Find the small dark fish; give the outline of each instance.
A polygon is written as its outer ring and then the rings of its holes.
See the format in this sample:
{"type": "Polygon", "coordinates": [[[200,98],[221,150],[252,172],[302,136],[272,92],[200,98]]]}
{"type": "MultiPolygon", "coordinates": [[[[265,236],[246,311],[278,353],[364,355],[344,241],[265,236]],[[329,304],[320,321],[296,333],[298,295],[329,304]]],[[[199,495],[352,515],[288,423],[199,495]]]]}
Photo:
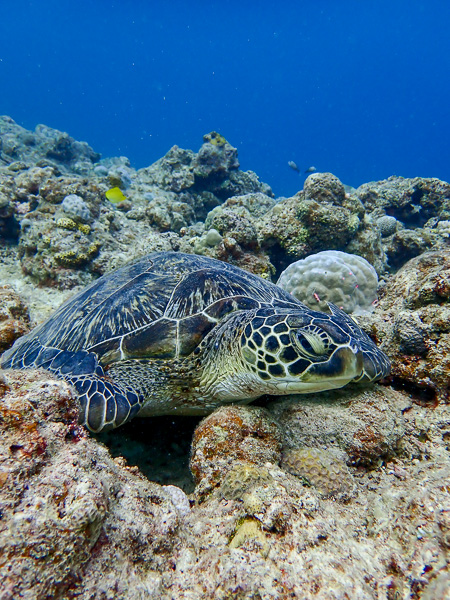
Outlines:
{"type": "Polygon", "coordinates": [[[300,170],[296,163],[293,161],[288,161],[288,166],[292,169],[298,173],[300,173],[300,170]]]}
{"type": "Polygon", "coordinates": [[[313,173],[317,171],[316,167],[312,166],[309,167],[309,168],[305,170],[305,173],[313,173]]]}

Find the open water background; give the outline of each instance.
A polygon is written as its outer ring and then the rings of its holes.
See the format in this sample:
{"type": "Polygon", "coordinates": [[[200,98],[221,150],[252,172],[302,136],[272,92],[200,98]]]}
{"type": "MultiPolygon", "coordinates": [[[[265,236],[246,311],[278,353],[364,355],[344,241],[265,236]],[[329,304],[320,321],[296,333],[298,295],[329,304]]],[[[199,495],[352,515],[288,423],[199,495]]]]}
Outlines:
{"type": "Polygon", "coordinates": [[[320,171],[330,171],[352,186],[393,175],[435,177],[450,181],[449,141],[450,137],[450,2],[446,0],[328,0],[275,2],[264,0],[181,1],[107,0],[4,0],[0,2],[0,111],[31,130],[38,122],[66,131],[76,139],[85,140],[105,156],[126,155],[136,169],[150,164],[165,154],[173,144],[197,150],[205,133],[216,129],[238,148],[242,169],[251,169],[272,186],[276,195],[291,195],[301,188],[304,179],[286,165],[294,160],[303,171],[313,165],[320,171]]]}

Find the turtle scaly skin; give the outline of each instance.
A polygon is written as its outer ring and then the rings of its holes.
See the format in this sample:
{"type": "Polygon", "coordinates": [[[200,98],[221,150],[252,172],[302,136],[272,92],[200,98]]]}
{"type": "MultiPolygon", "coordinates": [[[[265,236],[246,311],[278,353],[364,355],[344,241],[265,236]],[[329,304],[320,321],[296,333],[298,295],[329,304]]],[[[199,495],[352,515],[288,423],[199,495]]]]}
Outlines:
{"type": "Polygon", "coordinates": [[[99,279],[60,307],[48,320],[20,339],[2,357],[1,368],[43,368],[73,384],[80,398],[80,422],[96,432],[121,425],[138,414],[144,416],[167,414],[207,414],[226,402],[247,403],[264,394],[305,393],[341,387],[352,381],[375,381],[386,376],[390,368],[388,359],[349,316],[331,304],[331,314],[311,310],[292,296],[271,283],[231,265],[205,257],[173,252],[151,254],[99,279]]]}

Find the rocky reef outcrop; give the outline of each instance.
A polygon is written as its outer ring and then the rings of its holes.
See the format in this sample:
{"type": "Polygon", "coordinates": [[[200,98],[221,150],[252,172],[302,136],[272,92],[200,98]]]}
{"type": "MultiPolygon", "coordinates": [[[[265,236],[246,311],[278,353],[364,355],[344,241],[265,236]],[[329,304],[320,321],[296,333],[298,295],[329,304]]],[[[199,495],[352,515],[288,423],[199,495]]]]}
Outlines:
{"type": "Polygon", "coordinates": [[[294,261],[325,249],[343,251],[364,256],[381,275],[396,270],[411,258],[427,250],[446,247],[450,239],[450,193],[448,184],[432,179],[404,179],[397,177],[364,185],[357,189],[347,188],[331,173],[313,173],[307,179],[303,189],[291,198],[274,199],[272,190],[252,172],[240,170],[236,149],[216,131],[206,135],[198,152],[173,146],[164,157],[148,167],[135,171],[125,157],[101,159],[86,143],[77,142],[64,133],[39,125],[34,132],[27,132],[8,117],[1,117],[0,124],[2,144],[0,166],[0,238],[7,243],[17,244],[22,271],[40,285],[64,289],[87,283],[107,271],[153,250],[172,249],[203,254],[233,263],[268,278],[273,277],[294,261]],[[123,200],[112,202],[104,195],[112,187],[121,188],[123,200]]]}
{"type": "Polygon", "coordinates": [[[413,395],[418,402],[433,406],[440,401],[449,402],[450,398],[450,250],[426,252],[409,261],[390,279],[373,314],[361,318],[366,328],[377,339],[390,357],[392,362],[392,382],[397,388],[404,389],[413,395]]]}
{"type": "Polygon", "coordinates": [[[27,130],[15,123],[13,119],[7,116],[0,116],[0,163],[10,166],[13,170],[23,166],[51,167],[59,173],[73,172],[83,174],[90,172],[92,165],[98,161],[101,155],[97,153],[85,142],[78,142],[66,133],[44,125],[38,125],[34,131],[27,130]]]}

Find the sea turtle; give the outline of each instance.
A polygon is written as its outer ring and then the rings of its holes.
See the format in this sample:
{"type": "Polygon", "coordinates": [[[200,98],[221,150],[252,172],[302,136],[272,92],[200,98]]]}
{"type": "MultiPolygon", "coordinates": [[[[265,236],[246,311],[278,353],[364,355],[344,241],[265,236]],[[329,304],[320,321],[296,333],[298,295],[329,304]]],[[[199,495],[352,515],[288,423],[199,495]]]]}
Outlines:
{"type": "Polygon", "coordinates": [[[341,387],[352,381],[375,381],[387,375],[390,367],[388,359],[349,316],[330,303],[331,314],[312,310],[276,285],[234,266],[210,258],[176,252],[161,252],[151,254],[100,278],[61,306],[48,320],[20,339],[2,356],[1,367],[22,369],[41,367],[73,384],[80,400],[80,422],[95,432],[119,426],[137,415],[146,416],[165,414],[207,414],[223,403],[247,403],[264,394],[305,393],[341,387]]]}

